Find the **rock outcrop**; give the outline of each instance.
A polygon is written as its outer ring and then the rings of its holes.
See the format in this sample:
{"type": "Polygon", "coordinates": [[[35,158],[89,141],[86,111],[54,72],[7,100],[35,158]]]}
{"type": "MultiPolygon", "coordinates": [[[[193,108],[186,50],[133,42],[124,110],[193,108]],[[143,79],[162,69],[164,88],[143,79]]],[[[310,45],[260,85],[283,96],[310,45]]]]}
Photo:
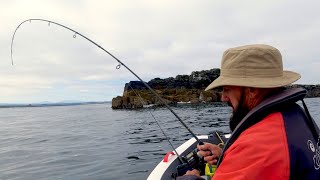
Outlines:
{"type": "MultiPolygon", "coordinates": [[[[217,102],[221,101],[220,100],[221,94],[221,88],[213,89],[215,90],[203,91],[207,86],[220,75],[220,69],[209,69],[211,70],[195,71],[188,75],[177,75],[175,78],[171,77],[163,79],[157,78],[150,80],[147,84],[157,92],[161,98],[165,100],[167,104],[171,105],[175,105],[179,102],[182,102],[194,104],[217,102]]],[[[156,106],[162,106],[163,104],[151,91],[147,89],[142,82],[138,81],[131,81],[125,84],[123,96],[119,96],[112,99],[112,108],[117,109],[131,109],[142,108],[143,106],[152,104],[156,106]]],[[[320,97],[320,85],[303,85],[293,84],[295,85],[288,86],[288,88],[295,87],[301,87],[305,88],[308,92],[307,97],[320,97]]]]}
{"type": "Polygon", "coordinates": [[[306,98],[319,97],[320,97],[320,84],[314,85],[306,85],[298,84],[294,84],[287,87],[290,88],[294,88],[299,87],[303,88],[307,90],[307,93],[306,98]]]}
{"type": "MultiPolygon", "coordinates": [[[[204,92],[205,87],[211,82],[218,77],[220,73],[220,69],[210,69],[212,70],[196,71],[192,72],[191,75],[177,75],[175,78],[171,77],[163,79],[157,78],[150,80],[147,84],[152,88],[165,100],[167,104],[171,105],[175,105],[179,102],[182,102],[194,104],[198,104],[202,102],[212,102],[219,101],[220,97],[220,89],[212,91],[204,92]]],[[[153,104],[157,106],[162,106],[163,104],[150,90],[145,87],[143,83],[139,81],[131,81],[125,84],[123,96],[119,96],[112,99],[112,108],[117,109],[123,109],[140,108],[144,105],[148,105],[153,104]]]]}

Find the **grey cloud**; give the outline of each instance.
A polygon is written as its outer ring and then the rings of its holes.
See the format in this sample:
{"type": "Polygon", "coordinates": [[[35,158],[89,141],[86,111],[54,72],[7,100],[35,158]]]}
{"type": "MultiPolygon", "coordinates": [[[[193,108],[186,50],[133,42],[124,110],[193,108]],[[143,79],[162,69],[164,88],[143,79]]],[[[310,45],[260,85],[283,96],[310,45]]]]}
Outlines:
{"type": "MultiPolygon", "coordinates": [[[[10,66],[10,42],[14,27],[24,19],[31,16],[42,17],[57,21],[77,30],[98,43],[117,57],[126,64],[146,81],[156,77],[163,78],[180,74],[189,74],[195,70],[209,69],[220,66],[220,61],[223,51],[227,48],[250,43],[266,43],[277,47],[283,55],[285,69],[301,72],[302,77],[299,83],[319,83],[318,56],[320,21],[316,20],[320,15],[318,9],[320,3],[316,1],[209,1],[190,1],[186,2],[176,1],[83,1],[75,3],[61,1],[50,1],[16,2],[3,4],[1,8],[1,20],[4,24],[0,30],[0,71],[3,85],[6,85],[6,91],[0,90],[4,96],[10,89],[18,94],[17,87],[22,87],[29,84],[30,88],[26,88],[24,93],[34,94],[34,99],[40,99],[45,97],[45,92],[50,93],[54,99],[59,97],[54,92],[60,93],[60,99],[67,98],[74,90],[74,96],[82,97],[85,92],[95,91],[95,95],[87,96],[96,99],[99,95],[103,99],[106,91],[116,93],[112,88],[102,86],[108,81],[117,80],[124,82],[136,79],[123,67],[118,70],[114,69],[118,64],[115,60],[79,36],[74,39],[72,33],[57,26],[34,22],[25,25],[19,29],[16,39],[14,49],[15,67],[10,66]],[[30,5],[35,3],[40,6],[34,7],[30,5]],[[19,77],[25,77],[23,81],[19,81],[19,77]],[[69,89],[64,94],[62,89],[69,89]],[[61,88],[66,87],[79,87],[77,88],[61,88]]],[[[0,98],[0,102],[13,101],[23,97],[17,95],[15,99],[11,92],[11,98],[0,98]]],[[[122,93],[122,86],[118,84],[112,84],[117,92],[122,93]]]]}

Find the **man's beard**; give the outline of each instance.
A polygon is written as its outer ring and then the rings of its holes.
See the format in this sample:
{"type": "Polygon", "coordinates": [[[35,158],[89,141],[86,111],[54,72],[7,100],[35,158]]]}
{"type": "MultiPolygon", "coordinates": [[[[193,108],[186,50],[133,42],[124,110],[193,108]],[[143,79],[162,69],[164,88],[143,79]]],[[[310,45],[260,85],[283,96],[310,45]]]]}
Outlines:
{"type": "Polygon", "coordinates": [[[236,110],[235,110],[230,118],[229,124],[231,131],[234,131],[237,126],[241,121],[249,112],[250,111],[247,107],[247,106],[244,105],[244,93],[242,90],[241,96],[239,102],[239,104],[236,110]]]}

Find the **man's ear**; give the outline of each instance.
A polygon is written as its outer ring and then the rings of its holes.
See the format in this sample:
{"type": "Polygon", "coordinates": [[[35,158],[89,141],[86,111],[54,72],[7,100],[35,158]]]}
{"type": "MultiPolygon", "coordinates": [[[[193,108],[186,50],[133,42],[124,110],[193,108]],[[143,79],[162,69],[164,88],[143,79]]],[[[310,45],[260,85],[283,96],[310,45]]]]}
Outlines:
{"type": "Polygon", "coordinates": [[[248,92],[250,99],[252,99],[257,98],[257,97],[259,94],[259,88],[249,87],[248,88],[248,92]]]}

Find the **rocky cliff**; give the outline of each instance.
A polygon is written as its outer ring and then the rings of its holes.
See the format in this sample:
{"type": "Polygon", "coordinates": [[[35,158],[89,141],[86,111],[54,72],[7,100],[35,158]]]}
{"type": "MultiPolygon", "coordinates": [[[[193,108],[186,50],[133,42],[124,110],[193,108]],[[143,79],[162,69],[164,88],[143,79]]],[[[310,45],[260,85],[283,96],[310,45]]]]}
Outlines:
{"type": "MultiPolygon", "coordinates": [[[[218,77],[220,73],[220,69],[209,69],[211,70],[195,71],[188,75],[177,75],[175,78],[171,77],[163,79],[157,78],[150,80],[147,84],[152,88],[170,105],[174,105],[180,102],[187,102],[193,104],[216,102],[220,101],[221,91],[220,87],[214,90],[204,91],[205,88],[214,80],[218,77]]],[[[132,109],[141,108],[145,105],[149,105],[152,104],[158,106],[164,105],[151,93],[151,91],[144,86],[142,82],[138,81],[131,81],[125,84],[123,96],[119,96],[112,99],[112,108],[117,109],[132,109]]],[[[320,85],[300,85],[296,84],[288,87],[301,87],[305,88],[308,92],[307,97],[320,97],[320,85]]]]}

